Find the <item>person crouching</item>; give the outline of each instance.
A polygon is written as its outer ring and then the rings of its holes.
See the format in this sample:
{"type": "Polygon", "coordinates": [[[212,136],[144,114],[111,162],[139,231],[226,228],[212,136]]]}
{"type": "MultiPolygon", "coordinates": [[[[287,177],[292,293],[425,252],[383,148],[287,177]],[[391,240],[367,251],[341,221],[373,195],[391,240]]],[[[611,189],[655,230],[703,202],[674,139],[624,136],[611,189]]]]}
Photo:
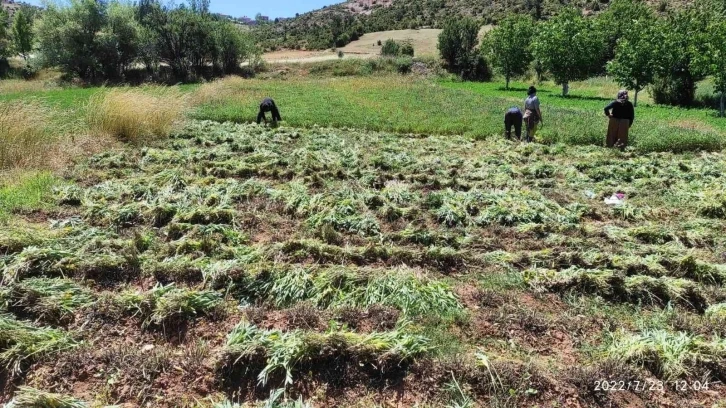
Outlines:
{"type": "Polygon", "coordinates": [[[265,124],[268,124],[267,120],[266,113],[271,112],[273,126],[276,126],[278,121],[282,120],[278,109],[274,101],[270,98],[265,98],[261,103],[259,108],[259,112],[257,118],[257,124],[259,124],[264,120],[265,124]]]}

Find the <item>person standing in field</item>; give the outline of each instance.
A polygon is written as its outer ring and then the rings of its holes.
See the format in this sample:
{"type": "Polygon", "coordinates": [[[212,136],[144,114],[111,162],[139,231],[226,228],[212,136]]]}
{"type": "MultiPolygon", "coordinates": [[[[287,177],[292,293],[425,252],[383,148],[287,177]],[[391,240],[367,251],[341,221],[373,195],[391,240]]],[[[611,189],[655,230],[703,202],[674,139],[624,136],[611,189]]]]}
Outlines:
{"type": "Polygon", "coordinates": [[[261,103],[259,108],[259,112],[257,118],[257,124],[260,124],[263,119],[266,125],[267,121],[266,113],[271,111],[273,127],[277,122],[282,120],[278,109],[274,101],[270,98],[265,98],[261,103]]]}
{"type": "Polygon", "coordinates": [[[610,118],[608,128],[606,139],[606,147],[616,147],[622,149],[628,146],[629,130],[634,121],[634,108],[632,104],[629,100],[629,96],[627,90],[622,90],[618,92],[617,99],[604,108],[605,115],[610,118]]]}
{"type": "Polygon", "coordinates": [[[521,133],[523,121],[523,116],[521,110],[517,107],[511,107],[505,114],[504,122],[505,126],[506,138],[511,139],[511,135],[512,127],[514,127],[515,133],[517,140],[521,140],[521,133]]]}
{"type": "Polygon", "coordinates": [[[526,142],[533,142],[536,133],[538,124],[542,121],[542,116],[540,108],[540,102],[537,96],[537,90],[534,86],[530,86],[528,90],[528,96],[525,100],[525,112],[523,117],[527,127],[527,133],[526,142]]]}

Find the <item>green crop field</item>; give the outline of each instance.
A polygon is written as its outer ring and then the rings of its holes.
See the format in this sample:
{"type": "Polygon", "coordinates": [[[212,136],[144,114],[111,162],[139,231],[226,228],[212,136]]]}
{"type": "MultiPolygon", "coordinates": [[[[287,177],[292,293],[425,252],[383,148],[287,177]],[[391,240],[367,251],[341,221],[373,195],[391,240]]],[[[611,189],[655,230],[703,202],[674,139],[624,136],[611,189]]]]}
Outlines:
{"type": "MultiPolygon", "coordinates": [[[[126,102],[147,92],[146,105],[163,102],[188,106],[170,136],[85,149],[61,170],[14,170],[0,177],[0,399],[29,407],[155,406],[170,407],[312,406],[531,407],[722,406],[726,376],[726,162],[723,151],[726,123],[708,110],[658,107],[644,94],[632,134],[632,147],[622,152],[601,148],[606,126],[601,110],[617,88],[605,78],[572,84],[573,97],[561,98],[554,83],[539,86],[545,124],[538,143],[522,144],[502,139],[503,111],[523,101],[523,82],[505,92],[499,83],[464,83],[396,75],[370,76],[368,61],[307,66],[305,75],[265,79],[231,79],[161,92],[156,88],[109,92],[104,88],[51,88],[2,93],[0,103],[37,105],[52,124],[49,138],[65,141],[84,133],[83,144],[107,145],[90,120],[102,93],[126,102]],[[284,123],[275,129],[254,125],[258,101],[267,95],[279,102],[284,123]],[[618,206],[604,203],[616,192],[626,197],[618,206]]],[[[127,123],[135,108],[126,103],[109,128],[127,123]]]]}
{"type": "MultiPolygon", "coordinates": [[[[280,104],[285,122],[292,126],[310,127],[314,125],[357,128],[419,134],[461,134],[479,139],[501,137],[503,130],[503,114],[509,107],[522,104],[526,93],[524,84],[514,84],[514,90],[504,91],[499,83],[479,83],[433,82],[393,76],[384,78],[364,77],[323,78],[317,79],[304,78],[281,81],[251,80],[230,87],[229,96],[212,104],[204,105],[192,116],[196,118],[220,121],[249,122],[255,118],[257,100],[270,95],[280,104]]],[[[644,103],[637,110],[638,117],[632,131],[632,146],[640,152],[658,151],[721,150],[726,139],[726,123],[708,110],[692,110],[655,106],[644,103]]],[[[614,97],[604,92],[618,93],[611,83],[582,83],[579,94],[576,83],[572,98],[558,97],[558,87],[544,84],[540,92],[546,124],[540,133],[542,142],[581,145],[603,145],[607,123],[602,110],[614,97]]]]}
{"type": "Polygon", "coordinates": [[[213,406],[215,402],[263,399],[283,388],[287,398],[317,405],[371,406],[398,398],[430,406],[478,402],[492,406],[554,406],[567,399],[588,406],[618,402],[619,394],[600,390],[604,381],[663,385],[663,391],[631,390],[631,397],[656,406],[701,401],[715,403],[723,393],[726,355],[724,310],[726,198],[723,189],[726,167],[722,152],[690,154],[616,152],[592,146],[516,144],[498,139],[476,140],[462,136],[412,136],[328,128],[270,130],[253,125],[191,120],[170,139],[144,148],[124,147],[99,154],[75,167],[40,208],[23,221],[20,215],[0,233],[2,271],[0,356],[6,377],[24,383],[20,398],[64,398],[68,404],[150,404],[154,406],[213,406]],[[610,207],[602,201],[617,191],[627,195],[624,205],[610,207]],[[679,391],[682,384],[707,385],[709,391],[679,391]]]}

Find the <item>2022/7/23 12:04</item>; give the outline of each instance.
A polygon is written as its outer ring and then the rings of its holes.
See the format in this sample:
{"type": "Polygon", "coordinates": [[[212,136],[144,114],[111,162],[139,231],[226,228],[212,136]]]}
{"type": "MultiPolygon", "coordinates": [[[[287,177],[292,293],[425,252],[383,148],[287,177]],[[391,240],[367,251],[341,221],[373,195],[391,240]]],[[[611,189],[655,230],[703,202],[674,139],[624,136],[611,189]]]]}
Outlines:
{"type": "Polygon", "coordinates": [[[679,392],[690,391],[709,391],[709,383],[696,381],[692,382],[684,381],[676,381],[669,383],[662,381],[603,381],[595,381],[595,391],[615,392],[622,391],[662,391],[669,386],[679,392]]]}

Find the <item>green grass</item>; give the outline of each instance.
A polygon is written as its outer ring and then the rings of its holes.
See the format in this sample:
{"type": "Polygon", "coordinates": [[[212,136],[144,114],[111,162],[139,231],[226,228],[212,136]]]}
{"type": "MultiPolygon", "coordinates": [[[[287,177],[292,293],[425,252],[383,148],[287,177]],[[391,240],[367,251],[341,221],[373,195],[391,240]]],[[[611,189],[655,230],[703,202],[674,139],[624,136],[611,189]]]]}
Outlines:
{"type": "Polygon", "coordinates": [[[261,385],[266,385],[271,378],[279,372],[284,373],[284,386],[292,385],[294,381],[293,374],[298,364],[319,359],[325,360],[336,354],[353,353],[358,356],[358,364],[381,364],[387,359],[399,364],[404,361],[410,360],[428,351],[428,339],[422,336],[405,333],[404,328],[388,332],[375,332],[363,335],[342,329],[331,329],[327,334],[307,333],[299,330],[284,332],[273,330],[263,330],[246,322],[242,322],[229,334],[226,346],[226,352],[235,365],[248,359],[253,361],[260,351],[264,354],[265,364],[258,373],[258,380],[261,385]]]}
{"type": "Polygon", "coordinates": [[[615,339],[606,352],[610,358],[640,365],[648,369],[659,378],[670,381],[680,378],[691,376],[698,370],[708,372],[707,366],[715,362],[722,361],[726,356],[726,342],[718,338],[711,340],[683,332],[673,333],[663,330],[649,330],[637,335],[616,335],[615,339]]]}
{"type": "Polygon", "coordinates": [[[22,212],[27,212],[46,209],[53,205],[53,188],[63,183],[54,175],[48,172],[22,174],[18,179],[0,185],[0,223],[7,222],[13,213],[22,212]]]}
{"type": "MultiPolygon", "coordinates": [[[[331,64],[319,64],[310,66],[311,76],[297,76],[283,80],[233,80],[209,86],[214,101],[205,102],[190,116],[194,118],[243,123],[255,120],[259,101],[265,97],[273,97],[280,107],[286,125],[301,127],[326,126],[420,134],[463,135],[475,138],[501,137],[503,133],[503,114],[509,107],[522,104],[527,83],[512,83],[510,90],[504,90],[501,82],[477,83],[432,80],[388,74],[379,76],[365,75],[355,72],[341,76],[319,76],[314,73],[331,64]]],[[[578,145],[603,145],[607,124],[602,109],[617,92],[618,86],[605,78],[596,78],[572,84],[571,97],[563,98],[557,85],[546,83],[539,85],[545,125],[539,132],[539,141],[546,143],[562,143],[578,145]]],[[[718,119],[712,109],[686,109],[653,105],[645,91],[636,112],[637,119],[631,132],[631,145],[640,152],[667,151],[720,150],[726,145],[726,120],[718,119]]],[[[37,101],[55,110],[54,121],[75,131],[84,128],[88,100],[107,88],[66,88],[41,91],[13,92],[0,95],[0,100],[37,101]]],[[[191,93],[200,88],[198,84],[178,86],[182,93],[191,93]]],[[[356,69],[366,65],[348,63],[356,69]]],[[[709,82],[702,86],[707,90],[709,82]]]]}
{"type": "Polygon", "coordinates": [[[0,363],[13,375],[21,373],[33,359],[47,357],[59,352],[79,347],[80,343],[73,339],[66,331],[49,327],[38,327],[30,323],[17,320],[11,315],[0,314],[0,363]]]}
{"type": "MultiPolygon", "coordinates": [[[[499,117],[471,113],[499,110],[520,99],[519,90],[508,93],[483,85],[440,83],[398,77],[270,80],[241,80],[215,85],[224,99],[211,99],[194,114],[223,114],[242,122],[254,117],[257,100],[274,89],[284,115],[300,127],[266,128],[254,125],[191,120],[168,139],[143,148],[129,146],[100,153],[65,173],[75,184],[41,173],[3,186],[7,228],[0,229],[0,311],[0,361],[31,370],[27,378],[78,386],[78,358],[103,387],[82,399],[146,405],[151,401],[190,401],[223,392],[219,385],[254,388],[256,382],[283,383],[292,397],[319,395],[337,404],[341,382],[352,399],[393,377],[426,378],[426,399],[441,402],[453,377],[462,392],[483,405],[500,397],[511,406],[550,406],[576,392],[584,402],[591,396],[568,376],[572,366],[605,364],[605,359],[622,355],[619,363],[645,368],[664,378],[699,379],[702,369],[722,370],[723,341],[718,339],[724,311],[726,201],[723,192],[726,164],[721,153],[645,153],[609,150],[592,145],[524,144],[501,140],[499,117]],[[349,129],[313,128],[314,121],[345,126],[447,133],[425,137],[349,129]],[[177,386],[197,378],[198,366],[210,370],[201,396],[195,387],[177,386]],[[37,223],[22,219],[33,209],[45,210],[58,221],[37,223]],[[205,338],[202,352],[175,336],[184,332],[205,338]],[[627,205],[615,208],[602,201],[619,190],[626,194],[627,205]],[[76,349],[75,339],[88,341],[94,352],[76,349]],[[477,352],[492,358],[492,364],[476,365],[477,352]],[[162,372],[170,387],[153,386],[162,372]],[[492,388],[495,371],[503,387],[492,388]],[[143,346],[125,350],[128,340],[143,346]],[[45,188],[31,187],[46,177],[45,188]],[[229,345],[219,341],[229,332],[229,345]]],[[[603,101],[577,101],[545,96],[552,110],[596,116],[603,101]]],[[[586,90],[593,98],[612,84],[594,79],[586,90]]],[[[645,121],[662,108],[643,106],[645,121]]],[[[661,396],[641,395],[646,403],[657,405],[661,396]]],[[[406,393],[403,397],[415,404],[419,395],[406,393]]],[[[667,388],[665,398],[677,397],[667,388]]]]}
{"type": "MultiPolygon", "coordinates": [[[[503,114],[509,107],[523,104],[525,84],[514,84],[512,90],[505,91],[499,82],[486,83],[438,82],[398,76],[379,77],[309,78],[295,78],[284,81],[252,80],[230,84],[234,91],[226,101],[204,105],[191,115],[196,118],[243,123],[254,120],[258,101],[267,96],[273,97],[279,104],[285,124],[298,127],[326,126],[420,134],[461,134],[476,138],[501,137],[503,130],[503,114]]],[[[715,117],[709,109],[684,109],[644,104],[637,109],[637,119],[631,133],[632,146],[640,151],[668,151],[721,150],[726,139],[726,122],[715,117]]],[[[543,85],[540,92],[546,124],[540,131],[540,141],[547,143],[560,143],[586,145],[603,145],[607,123],[602,111],[610,99],[595,95],[602,94],[608,83],[594,80],[581,86],[585,89],[579,93],[576,84],[571,97],[565,98],[558,95],[556,85],[543,85]]]]}
{"type": "Polygon", "coordinates": [[[16,391],[13,400],[6,406],[13,408],[88,408],[87,404],[70,396],[51,393],[29,387],[22,386],[16,391]]]}

